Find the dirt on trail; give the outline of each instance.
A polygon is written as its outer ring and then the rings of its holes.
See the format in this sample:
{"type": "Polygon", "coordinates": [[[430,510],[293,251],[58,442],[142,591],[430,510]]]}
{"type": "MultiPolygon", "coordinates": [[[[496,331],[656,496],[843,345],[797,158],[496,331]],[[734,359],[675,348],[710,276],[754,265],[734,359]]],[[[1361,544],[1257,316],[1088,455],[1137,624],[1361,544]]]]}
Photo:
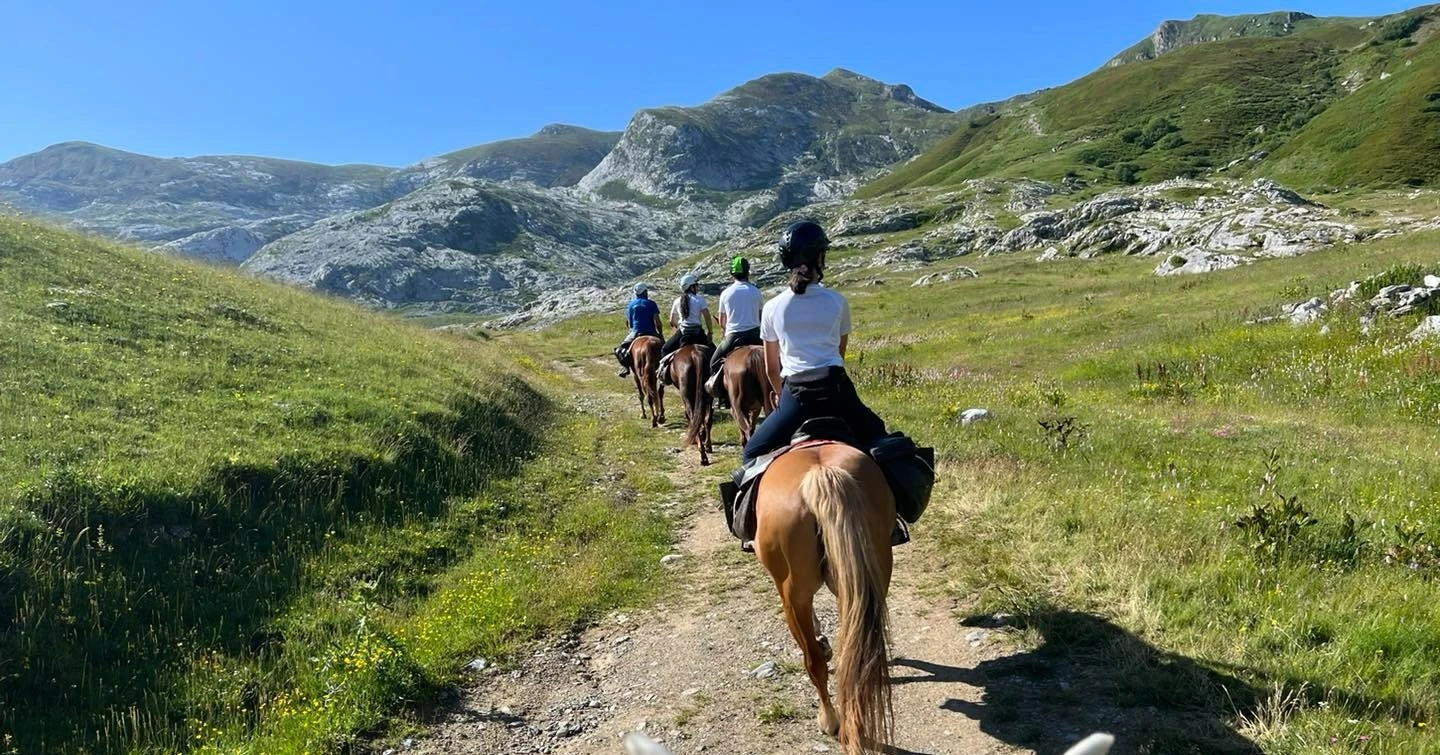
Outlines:
{"type": "MultiPolygon", "coordinates": [[[[658,605],[620,613],[539,644],[511,666],[481,670],[454,703],[437,715],[428,734],[414,742],[412,752],[428,755],[558,753],[622,753],[622,737],[639,729],[680,755],[695,753],[791,753],[838,752],[837,741],[820,733],[814,720],[819,707],[798,651],[784,624],[774,586],[753,555],[742,553],[717,507],[713,483],[736,456],[735,447],[717,444],[716,465],[702,472],[693,449],[677,455],[675,478],[682,511],[677,544],[664,565],[674,583],[658,605]]],[[[927,564],[924,521],[915,529],[916,542],[898,548],[890,600],[896,736],[893,753],[972,753],[1059,752],[1086,734],[1073,714],[1055,719],[1039,704],[1028,711],[1035,721],[1020,720],[986,700],[988,686],[1002,684],[1007,699],[1023,699],[1035,681],[1029,676],[996,678],[977,668],[1023,651],[1021,634],[996,623],[965,626],[955,605],[922,596],[927,564]]],[[[816,607],[827,635],[834,639],[834,598],[823,588],[816,607]]],[[[1016,672],[1003,664],[996,672],[1005,677],[1016,672]]]]}

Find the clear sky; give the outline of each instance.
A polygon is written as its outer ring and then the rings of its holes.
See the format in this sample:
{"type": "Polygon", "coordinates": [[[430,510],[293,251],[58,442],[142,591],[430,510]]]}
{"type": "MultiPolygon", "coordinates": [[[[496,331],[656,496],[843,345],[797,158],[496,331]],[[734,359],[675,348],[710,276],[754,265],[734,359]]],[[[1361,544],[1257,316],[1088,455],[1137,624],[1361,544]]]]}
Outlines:
{"type": "MultiPolygon", "coordinates": [[[[255,154],[332,163],[360,162],[400,165],[477,143],[528,134],[553,121],[619,131],[637,108],[670,104],[693,105],[761,74],[782,70],[820,74],[839,66],[886,81],[909,83],[922,96],[952,109],[1064,83],[1092,70],[1169,18],[1277,10],[1258,0],[1012,0],[1008,2],[893,0],[889,2],[762,0],[636,2],[284,0],[0,0],[5,32],[0,48],[0,161],[65,140],[83,140],[154,155],[255,154]]],[[[1305,0],[1294,8],[1318,15],[1373,15],[1398,11],[1419,2],[1305,0]]]]}

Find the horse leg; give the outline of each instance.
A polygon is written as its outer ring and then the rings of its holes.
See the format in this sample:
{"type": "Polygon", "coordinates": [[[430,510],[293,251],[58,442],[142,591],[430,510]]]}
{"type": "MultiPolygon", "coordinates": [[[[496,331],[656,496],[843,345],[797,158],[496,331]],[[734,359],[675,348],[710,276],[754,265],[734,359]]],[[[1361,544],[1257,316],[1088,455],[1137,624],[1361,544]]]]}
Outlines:
{"type": "Polygon", "coordinates": [[[813,602],[813,591],[801,589],[792,580],[780,591],[787,624],[804,657],[807,672],[819,696],[820,710],[816,720],[820,730],[827,735],[834,736],[838,734],[840,722],[829,693],[828,643],[823,644],[816,631],[813,602]]]}
{"type": "Polygon", "coordinates": [[[647,414],[646,393],[643,387],[639,367],[631,372],[634,379],[637,392],[637,396],[640,404],[642,419],[647,418],[647,414]]]}
{"type": "Polygon", "coordinates": [[[830,642],[823,632],[819,620],[814,611],[812,603],[811,621],[814,628],[814,632],[823,651],[823,655],[827,663],[833,659],[833,649],[830,642]]]}

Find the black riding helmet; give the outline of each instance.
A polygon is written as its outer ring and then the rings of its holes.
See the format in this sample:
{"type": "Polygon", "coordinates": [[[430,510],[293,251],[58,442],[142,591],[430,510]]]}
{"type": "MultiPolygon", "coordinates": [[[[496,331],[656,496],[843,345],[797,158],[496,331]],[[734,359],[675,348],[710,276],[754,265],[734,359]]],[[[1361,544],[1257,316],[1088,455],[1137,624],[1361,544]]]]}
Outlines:
{"type": "Polygon", "coordinates": [[[821,226],[813,221],[801,220],[791,224],[782,232],[779,242],[779,251],[780,261],[785,270],[808,264],[813,268],[817,268],[821,258],[829,247],[829,240],[821,226]]]}

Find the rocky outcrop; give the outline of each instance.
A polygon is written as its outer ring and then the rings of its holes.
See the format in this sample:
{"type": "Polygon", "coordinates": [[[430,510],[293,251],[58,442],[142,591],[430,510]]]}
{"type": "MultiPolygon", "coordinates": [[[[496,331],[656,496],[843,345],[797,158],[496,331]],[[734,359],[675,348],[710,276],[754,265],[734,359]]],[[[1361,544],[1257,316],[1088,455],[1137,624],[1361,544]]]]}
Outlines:
{"type": "Polygon", "coordinates": [[[1169,20],[1162,22],[1149,37],[1124,51],[1108,62],[1106,67],[1111,67],[1154,59],[1183,48],[1205,43],[1245,37],[1284,37],[1295,33],[1303,22],[1315,18],[1308,14],[1297,12],[1276,12],[1263,14],[1231,16],[1200,15],[1189,21],[1169,20]]]}
{"type": "Polygon", "coordinates": [[[602,196],[643,195],[746,207],[737,218],[755,226],[790,208],[835,197],[831,181],[869,174],[920,153],[953,130],[959,121],[942,109],[915,96],[908,87],[888,85],[840,69],[820,78],[797,74],[776,74],[756,79],[696,108],[666,107],[638,112],[614,149],[579,185],[602,196]],[[767,194],[758,205],[749,194],[767,194]]]}
{"type": "Polygon", "coordinates": [[[334,217],[266,245],[243,265],[246,270],[383,307],[410,307],[420,311],[463,310],[488,313],[512,310],[546,292],[623,281],[672,257],[674,219],[634,205],[598,204],[563,192],[547,191],[523,185],[452,179],[434,184],[380,207],[334,217]]]}

